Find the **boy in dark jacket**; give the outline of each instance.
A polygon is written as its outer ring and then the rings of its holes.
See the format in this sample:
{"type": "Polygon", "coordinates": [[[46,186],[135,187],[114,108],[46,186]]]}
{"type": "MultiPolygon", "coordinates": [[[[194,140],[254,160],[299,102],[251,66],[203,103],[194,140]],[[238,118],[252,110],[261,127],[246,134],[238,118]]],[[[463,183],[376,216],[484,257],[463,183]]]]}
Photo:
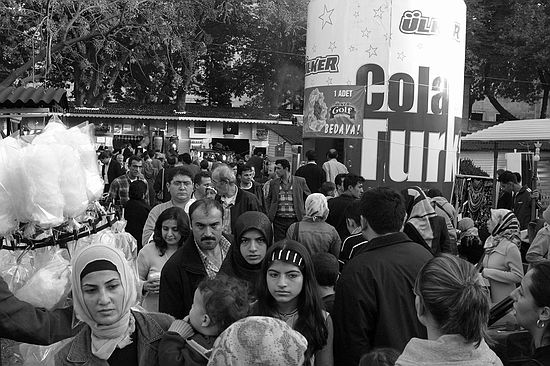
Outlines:
{"type": "Polygon", "coordinates": [[[188,316],[181,320],[174,321],[161,341],[159,348],[159,364],[165,366],[172,366],[207,365],[210,354],[214,343],[219,334],[236,321],[246,317],[249,313],[250,308],[247,288],[243,281],[223,275],[219,275],[212,279],[206,279],[201,282],[195,292],[192,306],[188,316]]]}

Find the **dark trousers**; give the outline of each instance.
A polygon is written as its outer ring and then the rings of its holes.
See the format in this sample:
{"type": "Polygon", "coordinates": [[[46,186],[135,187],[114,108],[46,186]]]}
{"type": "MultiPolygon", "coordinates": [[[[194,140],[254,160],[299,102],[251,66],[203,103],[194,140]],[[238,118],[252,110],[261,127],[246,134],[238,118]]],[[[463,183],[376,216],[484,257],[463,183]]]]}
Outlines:
{"type": "Polygon", "coordinates": [[[275,242],[276,242],[285,238],[286,237],[286,233],[291,224],[298,221],[296,217],[292,218],[275,217],[273,221],[274,236],[275,242]]]}

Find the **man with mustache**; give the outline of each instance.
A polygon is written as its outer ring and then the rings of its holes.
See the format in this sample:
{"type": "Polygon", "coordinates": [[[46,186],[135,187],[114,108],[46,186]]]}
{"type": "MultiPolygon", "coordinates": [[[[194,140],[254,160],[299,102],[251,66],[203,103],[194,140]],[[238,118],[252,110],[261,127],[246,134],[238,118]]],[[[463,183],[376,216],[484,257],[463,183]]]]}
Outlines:
{"type": "Polygon", "coordinates": [[[223,217],[224,209],[220,203],[212,199],[205,198],[195,201],[189,208],[190,223],[192,233],[182,247],[177,250],[166,263],[161,271],[159,302],[159,311],[172,315],[177,319],[182,319],[189,314],[193,301],[195,291],[200,281],[206,276],[213,279],[218,272],[232,244],[232,238],[223,234],[223,217]]]}

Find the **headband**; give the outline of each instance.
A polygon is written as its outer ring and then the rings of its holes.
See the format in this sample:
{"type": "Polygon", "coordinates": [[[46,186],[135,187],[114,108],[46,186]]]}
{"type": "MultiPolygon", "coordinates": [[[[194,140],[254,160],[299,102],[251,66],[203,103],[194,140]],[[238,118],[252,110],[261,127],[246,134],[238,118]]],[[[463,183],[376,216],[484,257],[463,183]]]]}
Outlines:
{"type": "Polygon", "coordinates": [[[303,268],[304,261],[301,255],[295,251],[291,249],[276,249],[272,254],[270,260],[272,262],[276,260],[287,262],[293,264],[299,268],[303,268]]]}
{"type": "Polygon", "coordinates": [[[94,272],[105,270],[112,270],[118,272],[118,270],[116,266],[111,262],[107,260],[99,259],[101,260],[96,260],[91,262],[87,264],[80,274],[80,280],[82,281],[83,278],[88,274],[94,272]]]}

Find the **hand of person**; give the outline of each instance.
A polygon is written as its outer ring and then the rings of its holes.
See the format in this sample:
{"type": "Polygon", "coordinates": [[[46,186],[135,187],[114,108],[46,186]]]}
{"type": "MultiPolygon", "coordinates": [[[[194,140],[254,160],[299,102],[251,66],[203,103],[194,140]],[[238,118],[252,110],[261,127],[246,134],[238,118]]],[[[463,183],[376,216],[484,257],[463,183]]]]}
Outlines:
{"type": "Polygon", "coordinates": [[[192,337],[191,336],[195,333],[192,327],[189,323],[189,316],[187,316],[182,320],[176,320],[173,322],[168,330],[174,332],[178,333],[181,337],[186,338],[192,337]]]}
{"type": "Polygon", "coordinates": [[[535,190],[531,192],[531,199],[534,199],[539,200],[540,198],[540,191],[537,189],[535,189],[535,190]]]}
{"type": "Polygon", "coordinates": [[[160,280],[158,279],[148,279],[144,284],[144,289],[149,293],[158,294],[159,292],[160,284],[160,280]]]}

